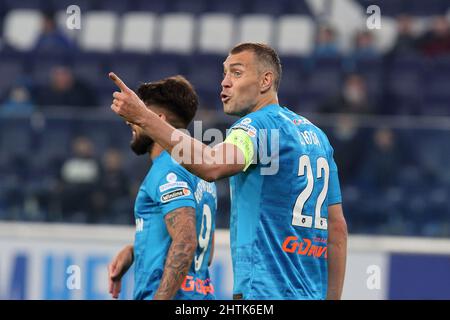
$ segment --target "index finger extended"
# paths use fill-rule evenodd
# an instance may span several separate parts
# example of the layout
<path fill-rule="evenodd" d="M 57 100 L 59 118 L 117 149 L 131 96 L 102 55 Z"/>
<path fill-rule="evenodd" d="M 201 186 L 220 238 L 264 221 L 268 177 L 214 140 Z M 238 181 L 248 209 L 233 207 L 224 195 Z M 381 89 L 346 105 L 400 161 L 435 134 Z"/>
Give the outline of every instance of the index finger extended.
<path fill-rule="evenodd" d="M 130 90 L 125 84 L 115 73 L 111 72 L 109 74 L 109 78 L 119 87 L 122 92 L 124 92 Z"/>

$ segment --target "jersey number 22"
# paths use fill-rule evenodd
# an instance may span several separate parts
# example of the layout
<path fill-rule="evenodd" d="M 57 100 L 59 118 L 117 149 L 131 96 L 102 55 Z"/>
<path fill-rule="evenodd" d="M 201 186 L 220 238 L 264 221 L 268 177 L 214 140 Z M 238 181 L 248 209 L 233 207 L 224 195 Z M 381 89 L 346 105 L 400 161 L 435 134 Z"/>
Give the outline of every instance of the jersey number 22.
<path fill-rule="evenodd" d="M 314 188 L 314 180 L 310 157 L 306 155 L 300 156 L 298 176 L 304 176 L 306 173 L 307 181 L 307 186 L 300 194 L 297 199 L 293 211 L 292 225 L 310 228 L 313 226 L 313 217 L 308 215 L 303 214 L 304 205 L 311 195 Z M 321 210 L 327 195 L 328 190 L 329 176 L 330 171 L 328 163 L 326 159 L 322 157 L 317 159 L 317 179 L 321 179 L 324 178 L 323 188 L 318 197 L 315 208 L 314 221 L 314 227 L 317 229 L 327 230 L 327 219 L 322 217 L 321 216 Z"/>

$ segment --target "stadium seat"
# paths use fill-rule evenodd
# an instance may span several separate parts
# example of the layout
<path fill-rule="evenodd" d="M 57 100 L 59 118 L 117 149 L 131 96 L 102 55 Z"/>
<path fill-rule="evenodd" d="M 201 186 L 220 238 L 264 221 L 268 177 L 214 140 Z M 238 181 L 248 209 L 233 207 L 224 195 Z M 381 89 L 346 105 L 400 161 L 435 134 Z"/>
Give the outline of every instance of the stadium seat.
<path fill-rule="evenodd" d="M 175 13 L 171 13 L 161 16 L 160 23 L 161 28 L 160 50 L 163 52 L 182 53 L 184 54 L 191 53 L 193 49 L 194 33 L 194 18 L 191 14 Z"/>
<path fill-rule="evenodd" d="M 241 16 L 238 25 L 238 42 L 258 42 L 265 43 L 270 45 L 273 41 L 274 31 L 274 23 L 273 19 L 270 15 L 256 14 L 248 14 Z"/>
<path fill-rule="evenodd" d="M 165 54 L 163 55 L 155 54 L 147 58 L 148 62 L 143 65 L 140 76 L 142 80 L 146 82 L 158 80 L 162 78 L 184 73 L 184 70 L 181 69 L 182 61 L 182 57 L 178 55 L 171 55 Z"/>
<path fill-rule="evenodd" d="M 431 75 L 428 75 L 424 82 L 425 86 L 424 89 L 425 94 L 433 97 L 446 99 L 450 104 L 450 92 L 449 88 L 450 78 L 450 74 L 442 72 Z"/>
<path fill-rule="evenodd" d="M 119 46 L 121 50 L 126 51 L 146 53 L 151 52 L 155 47 L 155 32 L 157 24 L 157 19 L 155 15 L 151 13 L 129 12 L 123 15 L 122 20 L 122 26 L 120 35 Z"/>
<path fill-rule="evenodd" d="M 125 151 L 125 156 L 134 158 L 135 156 L 129 148 L 130 142 L 132 138 L 132 134 L 130 129 L 125 122 L 119 119 L 113 119 L 106 123 L 102 123 L 102 127 L 105 128 L 107 135 L 101 138 L 98 137 L 94 138 L 94 142 L 100 143 L 102 141 L 99 139 L 105 139 L 110 138 L 108 145 L 100 147 L 101 149 L 114 148 Z M 98 153 L 100 155 L 102 154 Z"/>
<path fill-rule="evenodd" d="M 75 0 L 77 1 L 71 0 L 53 0 L 52 3 L 53 10 L 58 11 L 62 11 L 66 12 L 67 8 L 72 5 L 76 5 L 80 8 L 81 12 L 87 12 L 89 11 L 98 9 L 97 4 L 98 6 L 99 2 L 90 0 Z M 48 0 L 44 0 L 45 3 Z"/>
<path fill-rule="evenodd" d="M 11 0 L 2 0 L 3 4 L 2 4 L 7 11 L 21 9 L 31 9 L 38 10 L 46 8 L 47 5 L 48 7 L 48 2 L 39 0 L 23 0 L 19 1 Z"/>
<path fill-rule="evenodd" d="M 220 14 L 208 13 L 201 16 L 199 22 L 199 41 L 198 48 L 200 52 L 209 53 L 227 53 L 230 49 L 233 43 L 234 29 L 233 17 L 228 14 Z"/>
<path fill-rule="evenodd" d="M 281 82 L 279 90 L 280 102 L 290 105 L 297 104 L 298 98 L 303 90 L 305 85 L 303 80 L 304 75 L 302 69 L 302 59 L 295 57 L 281 57 L 282 65 L 282 75 Z"/>
<path fill-rule="evenodd" d="M 20 60 L 12 59 L 7 59 L 3 57 L 0 57 L 0 68 L 1 72 L 8 76 L 0 77 L 0 97 L 3 97 L 6 92 L 6 90 L 10 88 L 23 74 L 23 65 Z"/>
<path fill-rule="evenodd" d="M 81 30 L 82 32 L 80 39 L 80 46 L 83 50 L 99 52 L 110 52 L 114 50 L 117 42 L 116 39 L 117 15 L 111 12 L 99 11 L 91 11 L 84 14 L 82 22 L 83 26 Z"/>
<path fill-rule="evenodd" d="M 144 11 L 156 14 L 159 14 L 164 13 L 168 11 L 168 8 L 169 2 L 164 0 L 154 0 L 150 1 L 146 0 L 134 0 L 132 3 L 132 8 L 137 11 L 142 12 Z"/>
<path fill-rule="evenodd" d="M 314 3 L 320 1 L 314 0 L 287 0 L 288 13 L 303 15 L 308 15 L 312 17 L 314 14 Z"/>
<path fill-rule="evenodd" d="M 81 53 L 74 56 L 73 67 L 72 69 L 75 76 L 88 83 L 89 84 L 99 88 L 109 85 L 111 81 L 107 77 L 107 72 L 110 71 L 106 69 L 106 64 L 107 56 L 100 54 L 93 54 Z"/>
<path fill-rule="evenodd" d="M 450 55 L 441 55 L 443 56 L 438 56 L 433 58 L 430 62 L 431 64 L 431 68 L 430 72 L 435 72 L 443 74 L 445 73 L 448 74 L 450 73 Z"/>
<path fill-rule="evenodd" d="M 245 12 L 245 1 L 237 0 L 229 0 L 225 1 L 221 0 L 211 0 L 207 9 L 208 12 L 224 13 L 231 14 L 235 16 L 241 15 L 241 14 Z"/>
<path fill-rule="evenodd" d="M 118 140 L 122 142 L 124 139 L 118 136 L 125 130 L 117 131 L 117 127 L 125 126 L 126 127 L 121 119 L 112 118 L 111 120 L 107 119 L 94 121 L 86 121 L 82 120 L 74 121 L 74 128 L 75 136 L 84 136 L 93 142 L 94 146 L 95 156 L 100 158 L 112 144 L 114 140 Z M 131 139 L 131 135 L 130 132 L 127 132 L 125 141 L 128 143 Z M 127 144 L 119 146 L 121 148 L 127 147 Z M 109 104 L 105 106 L 105 107 L 111 104 L 111 93 L 110 98 Z M 112 128 L 116 129 L 115 131 L 110 129 Z"/>
<path fill-rule="evenodd" d="M 428 96 L 426 95 L 421 106 L 421 112 L 419 112 L 423 115 L 430 116 L 450 116 L 450 109 L 449 107 L 450 103 L 450 99 L 447 97 L 441 98 L 443 97 L 438 97 Z"/>
<path fill-rule="evenodd" d="M 140 73 L 142 69 L 142 62 L 139 58 L 133 59 L 118 55 L 113 55 L 113 57 L 111 58 L 108 70 L 115 72 L 130 88 L 136 88 L 139 83 L 143 81 L 140 76 Z"/>
<path fill-rule="evenodd" d="M 112 11 L 118 14 L 124 13 L 128 11 L 130 11 L 130 7 L 132 3 L 132 1 L 117 0 L 97 0 L 95 6 L 96 4 L 96 10 L 105 11 Z"/>
<path fill-rule="evenodd" d="M 172 0 L 174 1 L 170 1 L 170 3 L 169 8 L 171 12 L 177 12 L 184 13 L 199 14 L 203 13 L 206 9 L 207 5 L 207 0 L 188 0 L 190 1 L 182 0 Z"/>
<path fill-rule="evenodd" d="M 406 8 L 406 12 L 414 16 L 428 16 L 441 15 L 449 9 L 450 5 L 448 1 L 444 0 L 429 0 L 425 1 L 419 0 L 409 0 Z"/>
<path fill-rule="evenodd" d="M 25 118 L 9 118 L 8 121 L 1 121 L 0 138 L 0 150 L 3 150 L 7 152 L 9 157 L 20 154 L 20 155 L 24 155 L 29 153 L 32 149 L 31 138 L 31 129 L 29 119 Z"/>
<path fill-rule="evenodd" d="M 324 99 L 323 94 L 311 91 L 307 86 L 305 81 L 302 87 L 306 88 L 301 90 L 305 92 L 297 96 L 296 100 L 293 99 L 289 106 L 293 110 L 301 114 L 307 112 L 317 112 L 319 105 Z"/>
<path fill-rule="evenodd" d="M 4 35 L 3 37 L 5 42 L 17 50 L 26 51 L 32 49 L 40 33 L 41 27 L 41 13 L 38 11 L 26 9 L 16 9 L 18 10 L 9 11 L 5 18 Z"/>
<path fill-rule="evenodd" d="M 288 12 L 287 1 L 283 0 L 276 1 L 268 0 L 250 0 L 247 8 L 247 12 L 253 14 L 269 14 L 273 16 L 277 16 Z"/>
<path fill-rule="evenodd" d="M 315 29 L 314 24 L 311 18 L 305 15 L 288 15 L 280 17 L 278 26 L 276 40 L 277 38 L 277 47 L 280 55 L 306 55 L 311 52 L 314 42 L 314 35 Z"/>
<path fill-rule="evenodd" d="M 411 56 L 402 56 L 395 59 L 390 63 L 389 68 L 386 75 L 387 79 L 387 90 L 394 98 L 398 98 L 399 100 L 408 102 L 421 99 L 423 84 L 423 60 L 418 56 L 413 55 Z"/>
<path fill-rule="evenodd" d="M 188 69 L 186 73 L 187 78 L 192 82 L 199 96 L 202 106 L 212 106 L 217 108 L 221 106 L 220 101 L 221 83 L 223 70 L 222 64 L 224 60 L 224 56 L 200 54 L 202 55 L 197 55 L 190 58 L 188 63 Z"/>
<path fill-rule="evenodd" d="M 49 163 L 52 159 L 59 158 L 64 158 L 71 154 L 71 145 L 73 129 L 73 122 L 68 119 L 55 118 L 46 118 L 45 126 L 38 136 L 39 140 L 37 156 L 45 162 Z"/>
<path fill-rule="evenodd" d="M 364 11 L 371 5 L 376 5 L 380 7 L 382 15 L 385 16 L 389 16 L 394 17 L 407 11 L 409 1 L 399 0 L 358 0 L 358 1 L 364 10 Z"/>
<path fill-rule="evenodd" d="M 313 69 L 310 71 L 305 84 L 307 88 L 308 92 L 315 93 L 322 93 L 325 91 L 329 96 L 335 94 L 339 91 L 340 87 L 341 79 L 341 60 L 338 58 L 329 58 L 325 59 L 320 59 L 316 60 Z"/>
<path fill-rule="evenodd" d="M 430 60 L 424 73 L 424 81 L 423 90 L 424 100 L 422 108 L 423 113 L 429 115 L 446 116 L 450 116 L 450 90 L 447 88 L 450 81 L 450 56 L 443 56 L 441 57 L 435 57 L 434 59 Z"/>

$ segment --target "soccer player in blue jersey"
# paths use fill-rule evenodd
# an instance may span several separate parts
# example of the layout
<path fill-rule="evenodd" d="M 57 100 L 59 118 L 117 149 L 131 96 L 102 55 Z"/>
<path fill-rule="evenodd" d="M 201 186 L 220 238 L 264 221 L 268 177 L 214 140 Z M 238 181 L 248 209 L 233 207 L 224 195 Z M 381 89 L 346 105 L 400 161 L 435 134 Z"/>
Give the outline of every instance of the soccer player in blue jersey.
<path fill-rule="evenodd" d="M 129 123 L 133 134 L 131 149 L 138 155 L 148 154 L 153 163 L 138 192 L 135 204 L 136 231 L 134 245 L 125 246 L 109 265 L 109 290 L 113 297 L 117 298 L 121 288 L 121 278 L 133 263 L 135 271 L 134 299 L 214 299 L 214 288 L 210 280 L 208 268 L 212 258 L 213 238 L 217 200 L 215 184 L 204 181 L 189 172 L 172 159 L 168 153 L 148 136 L 136 125 Z M 186 128 L 194 117 L 198 103 L 197 95 L 188 81 L 179 75 L 155 82 L 143 84 L 137 89 L 137 94 L 147 107 L 161 119 L 176 128 Z"/>
<path fill-rule="evenodd" d="M 210 147 L 176 130 L 145 108 L 142 103 L 115 74 L 111 73 L 110 77 L 122 91 L 113 94 L 115 99 L 110 107 L 119 115 L 138 126 L 169 152 L 180 151 L 179 144 L 183 144 L 183 152 L 177 160 L 191 172 L 208 181 L 230 177 L 231 195 L 231 221 L 230 232 L 234 279 L 234 299 L 341 299 L 346 263 L 347 229 L 342 207 L 337 167 L 333 159 L 333 150 L 325 134 L 308 120 L 279 105 L 277 93 L 281 77 L 281 63 L 275 51 L 267 45 L 254 43 L 242 43 L 233 48 L 223 64 L 224 70 L 221 96 L 225 113 L 240 117 L 223 143 Z M 205 159 L 200 163 L 193 160 Z"/>

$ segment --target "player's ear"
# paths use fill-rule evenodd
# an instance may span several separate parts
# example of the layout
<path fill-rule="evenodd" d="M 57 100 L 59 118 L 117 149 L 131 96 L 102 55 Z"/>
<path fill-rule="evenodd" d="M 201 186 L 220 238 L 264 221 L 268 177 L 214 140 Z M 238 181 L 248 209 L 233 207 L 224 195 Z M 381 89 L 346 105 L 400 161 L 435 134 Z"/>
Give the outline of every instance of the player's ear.
<path fill-rule="evenodd" d="M 262 75 L 260 85 L 261 93 L 264 93 L 271 89 L 273 85 L 274 79 L 274 75 L 272 71 L 265 71 Z"/>
<path fill-rule="evenodd" d="M 158 115 L 162 120 L 167 121 L 167 118 L 165 114 L 163 113 L 159 113 Z"/>

